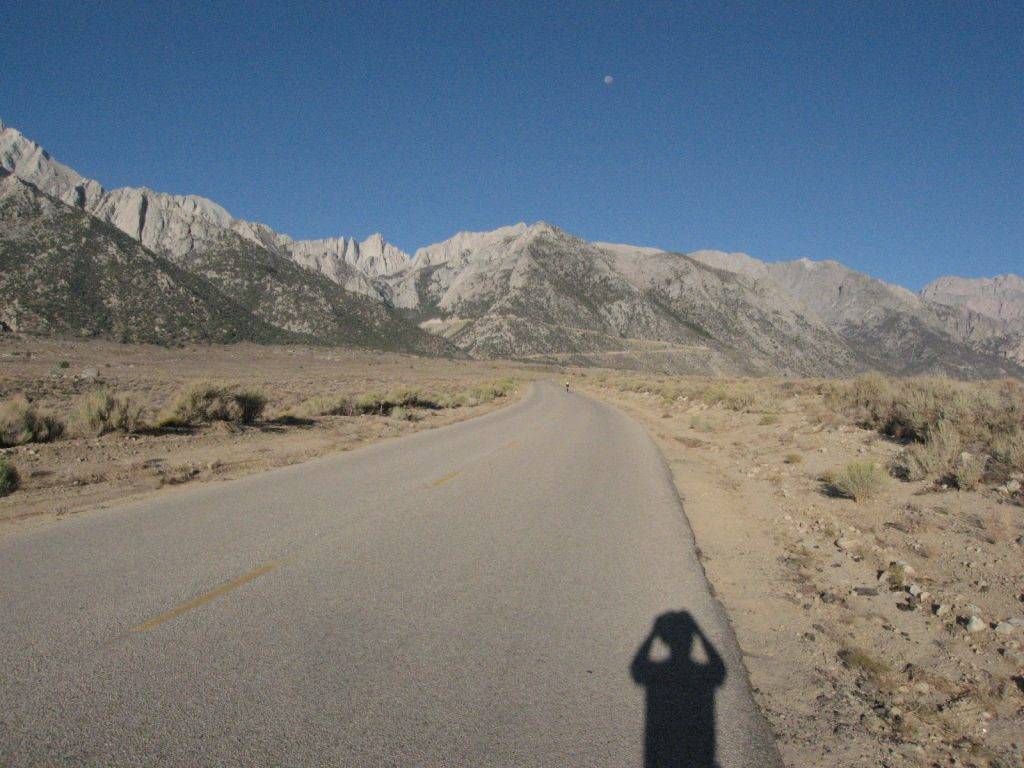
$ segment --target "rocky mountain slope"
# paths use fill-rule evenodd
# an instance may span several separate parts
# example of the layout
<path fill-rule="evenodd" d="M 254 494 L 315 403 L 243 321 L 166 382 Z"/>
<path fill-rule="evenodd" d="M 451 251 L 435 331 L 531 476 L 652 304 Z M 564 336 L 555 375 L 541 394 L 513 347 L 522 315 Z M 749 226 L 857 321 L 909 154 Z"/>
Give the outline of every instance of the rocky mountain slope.
<path fill-rule="evenodd" d="M 944 373 L 961 376 L 1015 376 L 1020 368 L 990 350 L 971 345 L 951 331 L 947 308 L 932 304 L 906 290 L 849 270 L 834 262 L 763 263 L 744 254 L 701 251 L 688 255 L 618 244 L 588 243 L 547 224 L 517 225 L 487 233 L 462 233 L 443 243 L 418 250 L 409 268 L 383 278 L 390 286 L 392 301 L 430 329 L 444 334 L 473 355 L 495 357 L 542 355 L 563 360 L 667 369 L 839 376 L 872 368 L 897 373 Z"/>
<path fill-rule="evenodd" d="M 311 343 L 353 345 L 430 354 L 457 354 L 452 344 L 409 323 L 378 298 L 352 292 L 317 271 L 307 269 L 292 258 L 286 246 L 294 243 L 264 225 L 234 219 L 220 206 L 206 199 L 131 188 L 108 191 L 51 158 L 45 151 L 13 129 L 0 127 L 0 169 L 47 200 L 47 216 L 36 215 L 32 207 L 21 203 L 8 206 L 2 234 L 5 285 L 10 306 L 33 306 L 34 322 L 23 314 L 13 327 L 64 332 L 67 319 L 77 313 L 83 315 L 75 322 L 81 330 L 118 338 L 125 336 L 100 314 L 90 319 L 88 313 L 100 311 L 92 296 L 78 293 L 88 286 L 102 295 L 118 288 L 112 264 L 131 272 L 133 284 L 145 284 L 147 270 L 174 268 L 181 281 L 203 287 L 204 295 L 214 295 L 237 324 L 229 328 L 200 326 L 211 318 L 202 312 L 180 320 L 182 339 L 275 341 L 300 340 Z M 44 268 L 62 251 L 76 271 L 75 280 L 29 290 L 45 277 Z M 130 313 L 139 327 L 127 334 L 132 339 L 168 340 L 176 337 L 156 318 Z M 112 230 L 125 234 L 142 247 L 125 251 L 122 239 L 118 258 L 78 258 L 79 254 L 111 253 Z M 353 265 L 353 279 L 372 287 L 371 278 Z M 372 243 L 363 265 L 374 263 Z M 8 180 L 9 193 L 18 185 Z"/>
<path fill-rule="evenodd" d="M 991 376 L 1018 375 L 1024 356 L 1020 340 L 1007 325 L 963 306 L 953 307 L 850 269 L 837 262 L 802 259 L 789 262 L 765 263 L 744 254 L 726 254 L 714 251 L 702 251 L 691 255 L 710 266 L 750 277 L 785 294 L 804 308 L 806 312 L 841 335 L 872 368 L 903 374 L 938 372 L 959 376 Z"/>
<path fill-rule="evenodd" d="M 223 207 L 205 198 L 132 188 L 109 190 L 53 159 L 38 145 L 0 122 L 0 166 L 63 203 L 118 229 L 191 279 L 200 279 L 262 327 L 323 343 L 364 345 L 440 354 L 462 350 L 476 357 L 513 357 L 671 371 L 834 376 L 872 369 L 898 374 L 939 373 L 965 377 L 1024 376 L 1024 281 L 1012 275 L 983 282 L 944 277 L 918 295 L 828 261 L 763 262 L 747 255 L 708 250 L 682 254 L 631 245 L 587 242 L 546 224 L 518 224 L 487 232 L 465 232 L 407 255 L 376 234 L 360 242 L 346 237 L 297 241 L 262 224 L 233 218 Z"/>
<path fill-rule="evenodd" d="M 953 307 L 963 307 L 982 315 L 1011 323 L 1019 322 L 1024 324 L 1024 277 L 1010 274 L 989 278 L 972 279 L 952 276 L 942 277 L 926 285 L 922 292 L 922 296 L 930 301 Z"/>
<path fill-rule="evenodd" d="M 0 121 L 0 167 L 37 186 L 40 190 L 112 224 L 150 249 L 174 259 L 185 259 L 225 239 L 230 234 L 317 271 L 349 290 L 381 299 L 381 288 L 374 278 L 404 268 L 409 262 L 408 255 L 388 243 L 378 234 L 359 242 L 349 238 L 297 241 L 263 224 L 234 218 L 219 204 L 200 196 L 167 194 L 142 187 L 105 190 L 101 184 L 56 161 L 39 145 Z"/>
<path fill-rule="evenodd" d="M 776 300 L 756 286 L 728 274 L 708 268 L 681 255 L 591 244 L 544 223 L 531 226 L 519 225 L 487 233 L 462 233 L 448 242 L 418 251 L 409 270 L 387 277 L 395 303 L 420 322 L 444 334 L 473 355 L 487 357 L 567 356 L 571 359 L 628 364 L 656 353 L 664 367 L 683 370 L 840 374 L 858 369 L 858 361 L 835 335 L 824 328 L 809 325 L 794 306 Z"/>
<path fill-rule="evenodd" d="M 0 325 L 11 331 L 111 338 L 128 342 L 168 343 L 182 341 L 229 343 L 242 340 L 280 342 L 306 340 L 263 322 L 205 280 L 148 251 L 142 245 L 115 228 L 45 193 L 0 169 Z"/>

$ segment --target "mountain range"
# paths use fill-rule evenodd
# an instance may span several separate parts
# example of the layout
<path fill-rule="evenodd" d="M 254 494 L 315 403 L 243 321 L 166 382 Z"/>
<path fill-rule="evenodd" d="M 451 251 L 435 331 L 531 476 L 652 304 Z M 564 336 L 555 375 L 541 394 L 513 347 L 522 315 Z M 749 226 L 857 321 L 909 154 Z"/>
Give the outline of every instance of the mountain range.
<path fill-rule="evenodd" d="M 464 232 L 408 255 L 377 234 L 361 241 L 345 237 L 298 241 L 263 224 L 233 218 L 222 206 L 205 198 L 136 188 L 108 189 L 52 158 L 42 147 L 0 121 L 0 328 L 21 332 L 71 334 L 160 343 L 242 341 L 353 345 L 426 354 L 521 359 L 675 372 L 840 376 L 873 369 L 895 374 L 939 373 L 961 377 L 1024 376 L 1024 280 L 1012 274 L 989 279 L 939 278 L 918 294 L 828 261 L 764 262 L 744 254 L 705 250 L 685 254 L 629 245 L 589 242 L 544 222 L 503 227 L 489 232 Z"/>

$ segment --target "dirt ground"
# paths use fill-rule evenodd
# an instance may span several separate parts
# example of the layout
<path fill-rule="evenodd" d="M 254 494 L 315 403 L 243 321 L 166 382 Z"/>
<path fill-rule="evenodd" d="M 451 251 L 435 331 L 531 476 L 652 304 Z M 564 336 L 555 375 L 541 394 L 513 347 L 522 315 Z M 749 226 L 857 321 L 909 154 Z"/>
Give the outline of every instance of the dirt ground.
<path fill-rule="evenodd" d="M 14 526 L 30 525 L 136 498 L 168 486 L 227 479 L 341 450 L 350 450 L 368 443 L 466 419 L 502 406 L 525 389 L 490 403 L 458 408 L 406 410 L 402 419 L 387 415 L 327 416 L 305 419 L 281 419 L 281 415 L 311 396 L 350 395 L 408 387 L 434 391 L 454 391 L 503 376 L 524 382 L 538 370 L 506 364 L 437 359 L 351 350 L 246 345 L 172 348 L 89 341 L 31 339 L 0 335 L 0 401 L 20 392 L 41 408 L 67 419 L 82 394 L 100 388 L 126 393 L 143 406 L 146 418 L 154 418 L 185 382 L 207 380 L 235 383 L 261 391 L 270 399 L 262 419 L 250 426 L 219 423 L 183 430 L 143 431 L 137 434 L 107 434 L 97 438 L 69 438 L 0 449 L 21 474 L 22 488 L 0 500 L 0 535 Z"/>
<path fill-rule="evenodd" d="M 879 498 L 859 503 L 831 494 L 819 477 L 855 459 L 873 459 L 885 467 L 904 447 L 876 433 L 847 424 L 822 422 L 822 399 L 812 394 L 793 394 L 772 414 L 734 412 L 697 401 L 667 403 L 655 393 L 621 391 L 608 376 L 580 370 L 575 378 L 581 388 L 624 409 L 648 428 L 670 464 L 710 580 L 731 617 L 759 700 L 788 765 L 803 768 L 854 766 L 1024 766 L 1024 497 L 991 486 L 969 493 L 920 482 L 891 481 Z"/>

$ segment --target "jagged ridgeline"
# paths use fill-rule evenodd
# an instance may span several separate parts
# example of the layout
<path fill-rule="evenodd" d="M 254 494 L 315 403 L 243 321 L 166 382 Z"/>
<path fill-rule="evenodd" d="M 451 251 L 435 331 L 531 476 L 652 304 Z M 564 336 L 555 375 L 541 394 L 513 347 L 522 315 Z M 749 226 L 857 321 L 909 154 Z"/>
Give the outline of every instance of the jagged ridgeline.
<path fill-rule="evenodd" d="M 744 254 L 703 251 L 683 254 L 633 246 L 588 242 L 547 224 L 520 224 L 486 232 L 466 232 L 408 255 L 376 235 L 361 241 L 346 237 L 297 241 L 262 224 L 236 219 L 212 200 L 132 188 L 109 190 L 53 159 L 38 145 L 0 122 L 0 167 L 7 170 L 0 222 L 0 321 L 13 329 L 42 333 L 82 333 L 131 341 L 290 342 L 362 346 L 427 354 L 465 354 L 480 358 L 510 358 L 670 372 L 837 376 L 873 369 L 896 374 L 936 373 L 964 377 L 1022 376 L 1024 360 L 1024 281 L 1014 275 L 987 280 L 939 279 L 919 295 L 827 261 L 762 262 Z"/>

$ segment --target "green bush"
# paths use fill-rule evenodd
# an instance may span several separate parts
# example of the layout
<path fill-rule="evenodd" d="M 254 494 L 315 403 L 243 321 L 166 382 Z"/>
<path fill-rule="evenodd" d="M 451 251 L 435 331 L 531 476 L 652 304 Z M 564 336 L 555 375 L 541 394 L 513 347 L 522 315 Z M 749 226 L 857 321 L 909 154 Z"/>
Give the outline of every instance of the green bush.
<path fill-rule="evenodd" d="M 13 464 L 5 457 L 0 457 L 0 497 L 6 496 L 14 492 L 20 485 L 20 476 Z"/>
<path fill-rule="evenodd" d="M 198 382 L 187 385 L 178 393 L 160 421 L 161 426 L 188 426 L 219 421 L 247 424 L 253 423 L 260 417 L 267 403 L 267 398 L 261 392 L 241 388 L 236 385 L 217 384 L 208 382 Z"/>
<path fill-rule="evenodd" d="M 850 463 L 838 472 L 834 473 L 831 483 L 836 492 L 841 495 L 859 502 L 875 497 L 884 491 L 888 483 L 888 476 L 879 465 L 871 461 L 855 461 Z"/>
<path fill-rule="evenodd" d="M 0 447 L 8 447 L 33 442 L 50 442 L 62 436 L 65 430 L 64 423 L 51 414 L 39 411 L 24 395 L 18 394 L 0 404 Z"/>
<path fill-rule="evenodd" d="M 72 423 L 75 433 L 84 436 L 97 436 L 112 432 L 133 433 L 142 426 L 142 409 L 127 395 L 106 390 L 98 390 L 85 395 L 79 400 Z"/>

